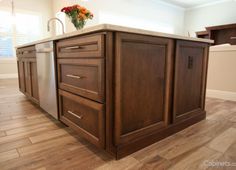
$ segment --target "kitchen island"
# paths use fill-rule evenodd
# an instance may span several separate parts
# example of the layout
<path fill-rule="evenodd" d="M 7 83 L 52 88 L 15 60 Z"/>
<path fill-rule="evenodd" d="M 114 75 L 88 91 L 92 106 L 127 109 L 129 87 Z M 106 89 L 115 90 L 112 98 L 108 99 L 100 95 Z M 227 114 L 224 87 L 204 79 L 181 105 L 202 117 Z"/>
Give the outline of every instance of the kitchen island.
<path fill-rule="evenodd" d="M 40 97 L 37 92 L 37 80 L 35 64 L 26 64 L 28 62 L 35 63 L 35 45 L 44 42 L 53 41 L 55 46 L 55 54 L 57 78 L 57 85 L 59 116 L 59 120 L 73 129 L 79 134 L 98 147 L 103 149 L 115 156 L 118 159 L 136 151 L 179 131 L 191 125 L 204 119 L 206 115 L 205 108 L 205 97 L 209 46 L 213 41 L 204 39 L 200 39 L 125 27 L 103 24 L 71 33 L 47 39 L 34 42 L 17 47 L 19 78 L 20 90 L 36 103 Z"/>

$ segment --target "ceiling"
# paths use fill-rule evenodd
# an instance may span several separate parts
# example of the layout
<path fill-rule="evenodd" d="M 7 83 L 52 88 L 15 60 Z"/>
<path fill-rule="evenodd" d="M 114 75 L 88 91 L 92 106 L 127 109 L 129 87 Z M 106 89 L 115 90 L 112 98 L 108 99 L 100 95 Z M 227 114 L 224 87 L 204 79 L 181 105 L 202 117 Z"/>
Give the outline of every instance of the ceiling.
<path fill-rule="evenodd" d="M 171 4 L 179 6 L 185 8 L 191 8 L 203 5 L 211 4 L 212 3 L 216 3 L 224 0 L 161 0 L 161 1 Z"/>

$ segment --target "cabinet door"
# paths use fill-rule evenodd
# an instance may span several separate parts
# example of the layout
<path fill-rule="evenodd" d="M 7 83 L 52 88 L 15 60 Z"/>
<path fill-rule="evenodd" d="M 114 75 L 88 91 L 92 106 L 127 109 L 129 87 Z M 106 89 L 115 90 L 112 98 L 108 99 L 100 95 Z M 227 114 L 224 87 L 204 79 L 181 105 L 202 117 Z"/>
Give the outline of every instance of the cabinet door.
<path fill-rule="evenodd" d="M 35 57 L 33 60 L 32 58 L 29 62 L 30 73 L 31 87 L 31 96 L 37 103 L 39 100 L 38 84 L 37 71 L 37 65 Z"/>
<path fill-rule="evenodd" d="M 169 121 L 169 113 L 171 74 L 173 55 L 173 41 L 169 39 L 138 35 L 133 34 L 117 33 L 116 36 L 116 45 L 115 68 L 115 144 L 120 145 L 128 143 L 133 140 L 137 140 L 145 137 L 167 126 Z"/>
<path fill-rule="evenodd" d="M 173 121 L 175 122 L 193 117 L 204 112 L 205 95 L 206 81 L 206 77 L 208 57 L 208 45 L 206 44 L 195 42 L 177 41 L 176 53 L 175 72 L 174 94 L 173 111 Z"/>
<path fill-rule="evenodd" d="M 22 93 L 25 93 L 25 73 L 24 69 L 25 71 L 24 67 L 24 63 L 22 59 L 18 59 L 17 61 L 18 71 L 18 76 L 19 84 L 19 88 Z"/>
<path fill-rule="evenodd" d="M 29 63 L 28 59 L 25 59 L 24 62 L 24 70 L 25 84 L 25 95 L 29 97 L 31 97 L 31 86 L 30 71 Z"/>

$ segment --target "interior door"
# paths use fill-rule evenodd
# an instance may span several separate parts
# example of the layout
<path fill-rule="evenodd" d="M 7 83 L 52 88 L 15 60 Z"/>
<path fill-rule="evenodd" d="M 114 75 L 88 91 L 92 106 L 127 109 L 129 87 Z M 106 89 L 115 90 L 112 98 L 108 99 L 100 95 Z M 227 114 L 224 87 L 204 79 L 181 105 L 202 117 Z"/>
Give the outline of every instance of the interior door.
<path fill-rule="evenodd" d="M 173 111 L 173 122 L 180 121 L 204 112 L 205 95 L 206 77 L 208 57 L 207 52 L 208 54 L 208 45 L 204 43 L 193 42 L 189 42 L 178 40 L 176 45 L 176 49 L 175 72 L 174 94 Z"/>
<path fill-rule="evenodd" d="M 169 111 L 171 83 L 171 75 L 173 51 L 173 41 L 169 39 L 122 33 L 116 33 L 115 80 L 115 144 L 118 145 L 127 143 L 135 139 L 139 139 L 159 130 L 167 126 L 169 121 Z"/>

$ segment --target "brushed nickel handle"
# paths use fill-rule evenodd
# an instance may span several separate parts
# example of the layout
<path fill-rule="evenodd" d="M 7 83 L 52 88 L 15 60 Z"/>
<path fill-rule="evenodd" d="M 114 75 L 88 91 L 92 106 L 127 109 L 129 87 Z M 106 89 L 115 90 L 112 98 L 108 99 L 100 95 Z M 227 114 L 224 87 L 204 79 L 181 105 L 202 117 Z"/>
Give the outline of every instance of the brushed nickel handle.
<path fill-rule="evenodd" d="M 232 37 L 229 39 L 233 39 L 231 40 L 236 39 L 236 37 Z"/>
<path fill-rule="evenodd" d="M 70 47 L 66 47 L 63 49 L 67 50 L 80 49 L 82 47 L 80 46 L 72 46 Z"/>
<path fill-rule="evenodd" d="M 84 116 L 80 116 L 76 114 L 71 111 L 67 111 L 68 113 L 73 115 L 74 116 L 79 119 L 82 119 L 83 117 Z"/>
<path fill-rule="evenodd" d="M 75 75 L 67 74 L 69 75 L 65 75 L 68 77 L 78 79 L 82 79 L 83 77 Z"/>

